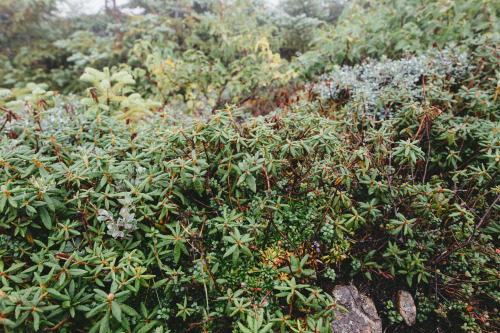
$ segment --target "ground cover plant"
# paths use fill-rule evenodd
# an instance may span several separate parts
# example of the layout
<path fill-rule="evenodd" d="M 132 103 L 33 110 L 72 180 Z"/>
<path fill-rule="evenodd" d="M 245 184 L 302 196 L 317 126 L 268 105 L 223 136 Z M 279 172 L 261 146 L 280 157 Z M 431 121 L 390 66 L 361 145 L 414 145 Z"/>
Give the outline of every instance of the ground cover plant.
<path fill-rule="evenodd" d="M 377 7 L 368 2 L 333 1 L 322 13 L 320 1 L 314 1 L 303 16 L 298 9 L 304 2 L 286 0 L 287 12 L 264 11 L 262 2 L 237 1 L 232 10 L 225 1 L 130 1 L 146 12 L 128 16 L 115 9 L 93 21 L 77 20 L 75 30 L 61 40 L 61 31 L 33 36 L 32 49 L 22 46 L 20 35 L 32 24 L 50 32 L 54 25 L 72 22 L 70 18 L 45 19 L 57 1 L 47 0 L 34 21 L 8 21 L 20 25 L 0 38 L 14 58 L 1 53 L 0 114 L 0 328 L 7 332 L 329 332 L 336 311 L 345 310 L 330 296 L 334 286 L 352 284 L 373 298 L 386 331 L 493 332 L 500 330 L 500 71 L 498 5 L 492 1 L 384 1 Z M 409 329 L 395 308 L 397 291 L 409 290 L 417 305 L 417 324 Z M 256 118 L 244 108 L 249 104 L 271 113 Z M 51 42 L 59 48 L 53 54 L 33 51 Z M 29 0 L 18 1 L 18 10 L 30 11 Z M 346 7 L 336 24 L 335 7 Z M 24 54 L 31 52 L 33 59 L 21 66 Z"/>
<path fill-rule="evenodd" d="M 228 107 L 204 121 L 178 121 L 166 114 L 156 114 L 150 121 L 125 125 L 107 115 L 108 111 L 67 104 L 57 96 L 27 106 L 24 112 L 4 109 L 5 119 L 2 128 L 2 192 L 0 196 L 2 255 L 1 322 L 6 330 L 77 329 L 96 331 L 179 331 L 193 329 L 257 332 L 280 331 L 327 332 L 337 305 L 328 292 L 335 282 L 354 280 L 376 286 L 371 293 L 392 302 L 390 290 L 402 286 L 417 294 L 420 327 L 438 325 L 442 329 L 487 330 L 496 327 L 498 300 L 498 254 L 500 182 L 498 176 L 500 144 L 498 102 L 498 39 L 482 37 L 466 55 L 452 49 L 427 53 L 418 82 L 396 81 L 397 70 L 379 85 L 380 92 L 370 90 L 369 104 L 362 103 L 363 86 L 345 80 L 346 88 L 334 87 L 335 80 L 325 81 L 332 91 L 347 90 L 322 96 L 323 88 L 311 88 L 308 98 L 291 105 L 283 112 L 245 120 L 240 112 Z M 399 66 L 397 61 L 350 70 L 367 74 L 359 79 L 369 86 L 383 66 Z M 386 303 L 388 323 L 401 321 Z"/>

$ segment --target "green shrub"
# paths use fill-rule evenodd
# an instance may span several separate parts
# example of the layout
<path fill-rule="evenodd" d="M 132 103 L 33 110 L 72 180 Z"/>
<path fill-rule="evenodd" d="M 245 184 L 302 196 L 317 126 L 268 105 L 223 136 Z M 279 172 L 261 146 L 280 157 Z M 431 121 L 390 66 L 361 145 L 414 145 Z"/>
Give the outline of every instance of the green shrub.
<path fill-rule="evenodd" d="M 205 120 L 178 122 L 165 113 L 155 115 L 150 121 L 127 124 L 56 98 L 30 105 L 24 112 L 7 110 L 0 147 L 1 181 L 0 200 L 1 322 L 6 330 L 36 331 L 50 327 L 68 331 L 78 328 L 93 331 L 176 331 L 202 328 L 210 332 L 230 327 L 245 332 L 294 331 L 328 332 L 336 304 L 328 293 L 333 284 L 355 279 L 387 287 L 372 289 L 372 295 L 400 284 L 419 293 L 420 325 L 436 327 L 448 316 L 457 316 L 455 329 L 488 329 L 499 317 L 493 312 L 499 301 L 498 225 L 500 206 L 499 153 L 500 147 L 496 40 L 478 39 L 477 46 L 464 56 L 471 70 L 449 75 L 459 60 L 453 57 L 436 67 L 431 59 L 420 80 L 400 81 L 389 78 L 371 90 L 375 108 L 384 96 L 387 119 L 359 102 L 357 87 L 370 86 L 377 72 L 357 81 L 346 81 L 352 94 L 340 105 L 339 95 L 300 101 L 285 112 L 244 120 L 243 114 L 228 107 Z M 388 306 L 390 324 L 399 322 Z M 393 66 L 386 62 L 376 66 Z"/>
<path fill-rule="evenodd" d="M 17 26 L 6 39 L 17 57 L 0 56 L 3 78 L 0 94 L 0 326 L 4 331 L 177 332 L 183 331 L 302 332 L 329 332 L 337 305 L 329 294 L 335 284 L 362 284 L 375 301 L 387 328 L 397 330 L 402 320 L 394 308 L 394 294 L 403 287 L 416 295 L 419 327 L 430 330 L 498 331 L 500 296 L 500 119 L 499 104 L 500 84 L 498 10 L 497 2 L 477 0 L 412 2 L 387 0 L 375 7 L 366 1 L 349 3 L 336 27 L 320 29 L 311 49 L 290 65 L 276 52 L 290 47 L 301 24 L 301 50 L 319 22 L 309 17 L 281 15 L 282 22 L 260 26 L 267 16 L 245 1 L 229 9 L 222 2 L 196 1 L 196 9 L 160 6 L 162 1 L 133 1 L 150 13 L 122 18 L 125 24 L 109 23 L 105 17 L 91 23 L 93 33 L 78 31 L 55 44 L 60 48 L 49 67 L 41 66 L 47 55 L 17 45 L 26 26 Z M 284 108 L 264 117 L 253 118 L 226 103 L 240 104 L 288 82 L 301 70 L 305 77 L 328 72 L 284 103 Z M 43 21 L 56 2 L 49 0 L 35 22 L 44 29 L 64 21 Z M 66 92 L 84 92 L 79 78 L 85 68 L 82 80 L 90 84 L 86 96 L 69 96 L 49 90 L 58 85 Z M 35 39 L 46 49 L 57 36 L 39 30 Z M 196 120 L 178 120 L 184 111 L 213 115 Z M 29 0 L 18 4 L 28 11 Z M 60 61 L 65 53 L 70 64 Z"/>
<path fill-rule="evenodd" d="M 434 45 L 444 48 L 449 45 L 462 45 L 475 38 L 500 33 L 500 6 L 497 1 L 489 0 L 468 0 L 446 1 L 430 0 L 424 1 L 386 0 L 374 2 L 367 0 L 349 1 L 344 8 L 343 12 L 336 24 L 317 31 L 317 36 L 312 43 L 311 49 L 299 58 L 300 69 L 307 78 L 311 78 L 316 74 L 332 70 L 335 65 L 354 65 L 370 58 L 379 58 L 384 56 L 390 59 L 411 55 L 419 55 L 425 52 Z"/>
<path fill-rule="evenodd" d="M 124 126 L 108 117 L 66 114 L 66 108 L 56 107 L 41 112 L 23 133 L 22 121 L 8 126 L 9 136 L 2 141 L 3 186 L 0 200 L 1 228 L 4 233 L 2 307 L 7 327 L 23 327 L 29 330 L 52 327 L 63 321 L 66 328 L 77 326 L 103 330 L 132 327 L 136 329 L 164 326 L 174 330 L 207 321 L 204 326 L 211 329 L 243 319 L 238 325 L 268 328 L 281 325 L 275 315 L 282 306 L 295 310 L 287 325 L 296 326 L 299 318 L 304 325 L 326 328 L 335 304 L 331 297 L 316 286 L 296 283 L 296 278 L 315 279 L 318 254 L 310 248 L 312 238 L 318 238 L 322 219 L 316 214 L 328 206 L 326 194 L 333 195 L 328 188 L 333 179 L 322 179 L 312 172 L 307 183 L 301 183 L 295 173 L 315 153 L 321 165 L 307 164 L 314 168 L 333 167 L 331 163 L 337 140 L 333 132 L 333 121 L 305 114 L 281 121 L 273 118 L 256 118 L 243 125 L 236 120 L 240 115 L 229 110 L 214 115 L 208 123 L 172 124 L 165 118 L 156 119 L 148 126 Z M 323 130 L 304 133 L 303 124 Z M 24 304 L 14 312 L 18 297 Z M 181 316 L 187 323 L 181 324 L 174 316 Z M 63 115 L 71 120 L 60 124 Z M 138 303 L 147 305 L 141 312 Z"/>

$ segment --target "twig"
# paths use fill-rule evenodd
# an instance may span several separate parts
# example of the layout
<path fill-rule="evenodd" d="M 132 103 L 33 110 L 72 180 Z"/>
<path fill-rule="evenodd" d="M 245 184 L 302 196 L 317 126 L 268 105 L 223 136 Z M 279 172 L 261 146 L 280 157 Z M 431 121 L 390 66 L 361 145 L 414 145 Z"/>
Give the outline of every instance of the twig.
<path fill-rule="evenodd" d="M 44 331 L 45 332 L 49 331 L 53 331 L 57 330 L 60 326 L 69 320 L 69 318 L 67 318 L 63 320 L 53 327 L 51 328 L 44 328 L 43 332 Z"/>
<path fill-rule="evenodd" d="M 426 115 L 426 135 L 428 143 L 428 149 L 426 161 L 423 178 L 422 181 L 422 185 L 425 185 L 425 183 L 428 167 L 429 162 L 430 158 L 431 150 L 431 146 L 429 134 L 429 127 L 427 123 L 428 122 L 427 117 Z"/>
<path fill-rule="evenodd" d="M 270 221 L 270 222 L 281 236 L 295 249 L 295 252 L 299 258 L 299 260 L 302 260 L 302 258 L 298 249 L 295 244 L 292 243 L 288 238 L 288 237 L 281 232 L 274 222 L 274 220 L 271 216 Z"/>
<path fill-rule="evenodd" d="M 478 229 L 483 225 L 490 213 L 492 209 L 497 203 L 500 199 L 500 193 L 497 197 L 489 207 L 485 214 L 483 216 L 475 227 L 473 231 L 465 242 L 458 246 L 448 251 L 444 252 L 435 259 L 430 262 L 435 265 L 440 262 L 447 258 L 452 254 L 461 249 L 469 245 L 474 237 Z"/>

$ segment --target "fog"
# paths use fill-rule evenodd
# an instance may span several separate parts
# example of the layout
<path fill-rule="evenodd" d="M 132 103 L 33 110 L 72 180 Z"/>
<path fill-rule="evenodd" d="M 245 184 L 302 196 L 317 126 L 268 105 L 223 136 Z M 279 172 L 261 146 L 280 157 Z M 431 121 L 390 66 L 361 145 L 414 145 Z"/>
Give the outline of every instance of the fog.
<path fill-rule="evenodd" d="M 73 15 L 78 14 L 93 14 L 98 12 L 105 7 L 105 0 L 67 0 L 66 3 L 60 6 L 60 9 L 63 14 L 69 14 Z M 116 0 L 117 5 L 122 5 L 128 2 L 128 0 Z M 109 2 L 111 5 L 112 1 L 110 0 Z"/>
<path fill-rule="evenodd" d="M 61 5 L 60 9 L 62 13 L 67 15 L 69 14 L 73 15 L 78 14 L 91 14 L 96 13 L 103 9 L 105 5 L 106 0 L 66 0 L 67 5 Z M 119 6 L 127 3 L 129 0 L 116 0 L 117 5 Z M 280 1 L 278 0 L 265 0 L 271 5 L 275 5 Z M 112 4 L 112 0 L 109 0 L 109 4 Z"/>

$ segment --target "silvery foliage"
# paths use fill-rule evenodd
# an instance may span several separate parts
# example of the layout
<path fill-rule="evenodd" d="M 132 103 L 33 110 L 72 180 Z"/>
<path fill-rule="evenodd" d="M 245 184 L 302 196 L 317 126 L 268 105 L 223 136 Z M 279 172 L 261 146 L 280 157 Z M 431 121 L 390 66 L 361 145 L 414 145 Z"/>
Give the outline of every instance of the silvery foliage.
<path fill-rule="evenodd" d="M 471 69 L 468 63 L 468 55 L 464 53 L 456 53 L 449 49 L 445 49 L 441 52 L 432 52 L 419 56 L 397 60 L 371 60 L 361 65 L 340 67 L 336 66 L 333 72 L 322 76 L 319 83 L 312 89 L 324 100 L 330 100 L 337 101 L 342 98 L 342 94 L 350 96 L 346 106 L 365 111 L 369 114 L 375 114 L 382 119 L 387 107 L 387 98 L 383 98 L 391 93 L 392 97 L 396 89 L 405 100 L 421 101 L 425 96 L 422 88 L 416 86 L 421 85 L 422 77 L 432 75 L 449 76 L 451 81 L 460 79 Z M 394 110 L 389 107 L 388 114 L 389 119 L 394 116 Z"/>
<path fill-rule="evenodd" d="M 33 111 L 36 107 L 37 102 L 45 98 L 52 107 L 38 111 L 39 115 L 40 125 L 44 132 L 47 132 L 53 134 L 60 132 L 66 131 L 71 128 L 72 124 L 67 121 L 70 110 L 76 110 L 81 109 L 80 102 L 77 100 L 75 95 L 70 95 L 62 97 L 61 95 L 51 95 L 52 91 L 47 92 L 50 96 L 41 97 L 41 99 L 36 99 L 37 94 L 31 93 L 26 96 L 20 97 L 16 100 L 11 102 L 7 105 L 16 115 L 20 117 L 18 125 L 22 123 L 27 127 L 29 127 L 35 115 Z M 14 130 L 13 123 L 8 122 L 5 126 L 5 130 Z M 72 115 L 81 119 L 82 119 L 82 115 Z M 2 90 L 0 90 L 0 95 L 2 94 Z M 94 130 L 91 127 L 89 131 Z"/>
<path fill-rule="evenodd" d="M 71 124 L 67 121 L 68 117 L 69 110 L 76 110 L 81 109 L 80 103 L 75 95 L 64 96 L 64 98 L 59 95 L 52 97 L 53 106 L 47 110 L 43 111 L 43 115 L 41 118 L 41 125 L 44 131 L 48 131 L 53 134 L 62 131 L 66 131 L 71 128 Z M 81 115 L 77 117 L 82 118 Z M 88 130 L 93 130 L 92 128 Z"/>
<path fill-rule="evenodd" d="M 120 213 L 120 217 L 115 221 L 112 215 L 106 210 L 102 209 L 98 211 L 99 216 L 97 219 L 100 221 L 106 221 L 108 230 L 107 234 L 112 236 L 114 238 L 122 238 L 128 235 L 132 231 L 137 229 L 137 222 L 135 219 L 135 214 L 130 212 L 130 205 L 131 201 L 128 197 L 126 200 L 125 198 L 127 204 L 121 208 Z"/>
<path fill-rule="evenodd" d="M 12 94 L 11 90 L 2 88 L 0 88 L 0 101 L 6 99 L 10 98 L 12 95 Z"/>

